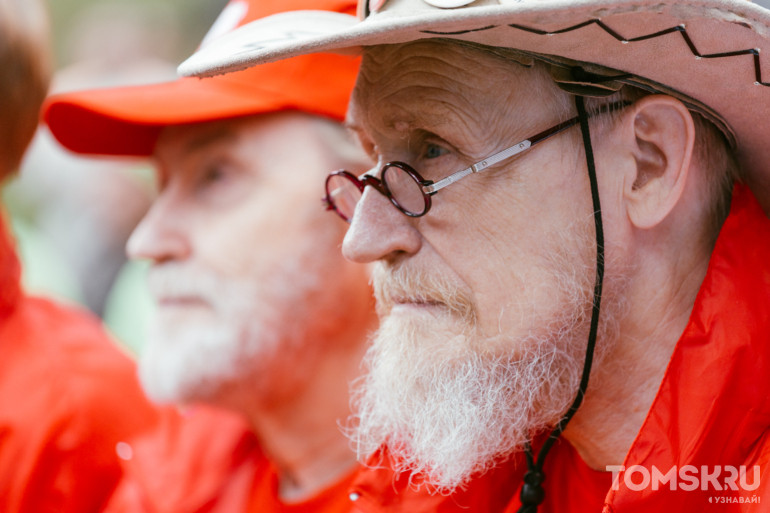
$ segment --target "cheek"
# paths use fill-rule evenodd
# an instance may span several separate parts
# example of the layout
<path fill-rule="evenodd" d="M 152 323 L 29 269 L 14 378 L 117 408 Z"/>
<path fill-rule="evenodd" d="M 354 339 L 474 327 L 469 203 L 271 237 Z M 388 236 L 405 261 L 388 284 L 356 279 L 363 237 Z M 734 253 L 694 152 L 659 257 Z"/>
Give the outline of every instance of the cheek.
<path fill-rule="evenodd" d="M 281 245 L 280 239 L 276 240 L 276 234 L 269 216 L 261 212 L 254 213 L 245 208 L 229 212 L 225 215 L 220 214 L 218 223 L 208 229 L 204 235 L 205 239 L 201 252 L 205 254 L 209 265 L 216 268 L 226 276 L 243 277 L 248 274 L 265 259 L 266 254 L 274 253 L 277 246 Z"/>
<path fill-rule="evenodd" d="M 254 268 L 263 266 L 260 262 L 270 259 L 270 255 L 281 254 L 293 227 L 282 228 L 288 218 L 286 203 L 280 200 L 281 195 L 264 193 L 265 187 L 259 187 L 243 197 L 241 201 L 209 209 L 199 214 L 196 224 L 199 228 L 196 240 L 196 251 L 205 264 L 226 276 L 243 277 L 249 274 Z"/>
<path fill-rule="evenodd" d="M 323 211 L 319 202 L 304 201 L 284 204 L 278 209 L 271 210 L 270 214 L 265 216 L 262 209 L 255 216 L 251 228 L 247 228 L 251 247 L 256 261 L 270 262 L 291 261 L 309 273 L 320 276 L 327 272 L 330 276 L 339 274 L 341 264 L 345 261 L 341 253 L 341 245 L 347 225 L 330 213 Z"/>
<path fill-rule="evenodd" d="M 584 219 L 590 219 L 590 197 L 579 200 L 583 187 L 580 172 L 568 167 L 568 171 L 552 175 L 550 182 L 544 177 L 530 177 L 525 181 L 512 180 L 499 182 L 498 187 L 486 187 L 482 201 L 466 202 L 460 207 L 446 208 L 443 220 L 425 218 L 433 232 L 431 243 L 440 257 L 471 290 L 476 303 L 479 325 L 485 335 L 491 336 L 501 332 L 512 333 L 524 328 L 528 321 L 549 308 L 549 298 L 556 292 L 559 270 L 554 268 L 554 254 L 569 251 L 573 245 L 568 238 L 572 226 Z M 440 233 L 453 233 L 451 238 L 440 237 Z"/>

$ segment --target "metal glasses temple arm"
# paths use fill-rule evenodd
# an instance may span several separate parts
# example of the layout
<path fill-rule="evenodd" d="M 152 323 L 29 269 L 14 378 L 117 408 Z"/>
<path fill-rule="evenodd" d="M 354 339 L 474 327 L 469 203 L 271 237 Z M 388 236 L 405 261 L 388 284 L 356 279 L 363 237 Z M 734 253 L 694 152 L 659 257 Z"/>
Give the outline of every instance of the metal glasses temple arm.
<path fill-rule="evenodd" d="M 422 185 L 422 189 L 425 194 L 433 194 L 470 174 L 480 172 L 491 166 L 514 156 L 528 149 L 535 144 L 561 132 L 579 123 L 579 117 L 574 117 L 545 130 L 526 140 L 522 141 L 487 158 L 467 168 L 452 174 L 436 182 Z M 619 109 L 631 104 L 631 102 L 625 101 L 618 101 L 618 102 L 607 104 L 602 106 L 595 112 L 589 114 L 589 117 L 600 114 Z"/>
<path fill-rule="evenodd" d="M 445 187 L 461 179 L 470 174 L 479 172 L 489 167 L 524 151 L 530 147 L 532 143 L 528 139 L 513 146 L 503 150 L 467 168 L 452 174 L 432 184 L 423 186 L 423 191 L 428 194 L 433 194 Z"/>
<path fill-rule="evenodd" d="M 452 174 L 432 184 L 422 186 L 424 193 L 429 194 L 434 194 L 443 188 L 461 179 L 470 174 L 480 172 L 491 166 L 510 158 L 527 150 L 533 145 L 546 139 L 578 123 L 578 117 L 566 121 L 537 134 L 529 139 L 519 142 L 514 145 L 499 152 L 467 168 Z"/>

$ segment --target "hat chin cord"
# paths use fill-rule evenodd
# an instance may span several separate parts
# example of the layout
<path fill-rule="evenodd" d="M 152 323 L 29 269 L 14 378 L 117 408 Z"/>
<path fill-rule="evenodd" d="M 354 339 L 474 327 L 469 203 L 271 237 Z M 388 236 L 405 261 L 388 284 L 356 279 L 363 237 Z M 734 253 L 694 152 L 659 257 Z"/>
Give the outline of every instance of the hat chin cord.
<path fill-rule="evenodd" d="M 530 441 L 526 443 L 524 449 L 528 469 L 524 476 L 520 496 L 522 506 L 517 513 L 536 513 L 539 505 L 545 500 L 545 491 L 542 485 L 545 479 L 543 467 L 546 456 L 582 403 L 587 388 L 592 365 L 597 334 L 604 273 L 604 237 L 601 210 L 595 166 L 588 121 L 588 117 L 583 96 L 576 95 L 575 99 L 585 151 L 593 205 L 597 251 L 595 280 L 591 322 L 583 370 L 577 394 L 572 404 L 544 442 L 535 461 Z"/>

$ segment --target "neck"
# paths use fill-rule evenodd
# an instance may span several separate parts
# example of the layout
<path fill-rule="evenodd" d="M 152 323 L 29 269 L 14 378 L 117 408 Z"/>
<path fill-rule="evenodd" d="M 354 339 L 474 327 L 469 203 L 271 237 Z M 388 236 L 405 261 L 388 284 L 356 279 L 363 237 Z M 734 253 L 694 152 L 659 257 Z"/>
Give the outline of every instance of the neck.
<path fill-rule="evenodd" d="M 637 249 L 638 263 L 623 295 L 631 309 L 622 318 L 619 325 L 619 335 L 611 350 L 594 369 L 584 403 L 570 423 L 564 434 L 591 468 L 604 471 L 608 465 L 621 465 L 643 423 L 654 400 L 677 342 L 686 327 L 695 299 L 707 269 L 709 252 L 704 252 L 685 261 L 681 256 L 694 253 L 691 246 L 676 249 L 678 256 L 665 261 L 655 254 L 655 248 L 648 252 Z"/>
<path fill-rule="evenodd" d="M 287 502 L 296 502 L 309 498 L 349 474 L 356 466 L 355 454 L 350 449 L 349 442 L 340 429 L 340 423 L 349 417 L 349 388 L 351 381 L 357 378 L 361 371 L 361 365 L 368 329 L 375 327 L 376 317 L 372 314 L 365 326 L 344 334 L 337 334 L 335 340 L 311 340 L 304 347 L 321 348 L 300 357 L 291 371 L 302 378 L 292 383 L 288 392 L 257 402 L 252 401 L 246 409 L 247 416 L 266 453 L 278 471 L 280 497 Z M 282 381 L 290 381 L 279 376 Z"/>

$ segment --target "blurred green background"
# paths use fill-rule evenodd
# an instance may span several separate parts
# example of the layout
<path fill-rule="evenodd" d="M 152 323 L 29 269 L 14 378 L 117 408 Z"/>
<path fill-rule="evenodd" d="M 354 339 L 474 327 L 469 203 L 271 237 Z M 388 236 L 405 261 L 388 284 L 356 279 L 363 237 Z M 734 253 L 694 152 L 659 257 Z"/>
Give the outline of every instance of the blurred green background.
<path fill-rule="evenodd" d="M 124 13 L 134 13 L 139 18 L 143 18 L 151 31 L 166 42 L 163 46 L 157 47 L 159 57 L 179 62 L 193 52 L 209 27 L 226 3 L 226 0 L 46 0 L 52 21 L 53 43 L 57 66 L 61 67 L 73 64 L 73 53 L 72 42 L 76 31 L 82 27 L 84 17 L 95 9 L 103 9 L 115 6 L 121 8 Z"/>

